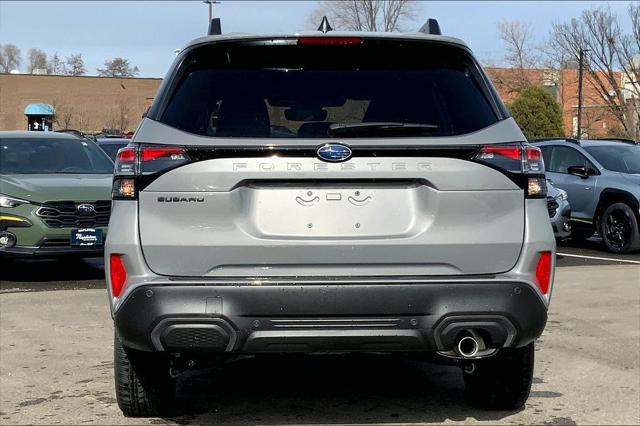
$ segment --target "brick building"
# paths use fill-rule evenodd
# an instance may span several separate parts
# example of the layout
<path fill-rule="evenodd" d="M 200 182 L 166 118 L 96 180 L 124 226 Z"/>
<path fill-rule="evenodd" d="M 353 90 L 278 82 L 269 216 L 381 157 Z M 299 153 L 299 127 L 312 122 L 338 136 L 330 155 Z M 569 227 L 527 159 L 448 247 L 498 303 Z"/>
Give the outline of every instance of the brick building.
<path fill-rule="evenodd" d="M 126 131 L 135 130 L 143 114 L 151 103 L 162 79 L 152 78 L 112 78 L 81 76 L 77 77 L 52 75 L 0 74 L 0 130 L 21 130 L 27 128 L 27 120 L 24 114 L 25 107 L 32 103 L 49 103 L 56 109 L 56 121 L 53 127 L 57 129 L 68 128 L 78 129 L 86 132 L 98 132 L 105 128 L 114 128 Z"/>
<path fill-rule="evenodd" d="M 26 129 L 27 120 L 23 113 L 28 104 L 41 102 L 53 105 L 56 110 L 55 129 L 72 128 L 88 132 L 98 132 L 105 128 L 114 128 L 126 131 L 134 130 L 146 108 L 150 105 L 161 82 L 158 78 L 112 78 L 83 76 L 79 77 L 46 75 L 22 75 L 0 74 L 0 130 Z M 577 111 L 578 73 L 576 69 L 549 70 L 538 69 L 522 70 L 503 68 L 486 68 L 502 98 L 509 104 L 519 95 L 518 85 L 513 83 L 523 77 L 533 84 L 545 87 L 555 98 L 563 110 L 565 135 L 575 135 L 577 128 Z M 584 84 L 582 127 L 584 136 L 601 137 L 615 135 L 621 126 L 607 108 L 603 99 L 592 84 L 585 77 Z M 618 72 L 616 78 L 623 78 Z"/>
<path fill-rule="evenodd" d="M 577 133 L 578 91 L 578 69 L 563 69 L 559 70 L 541 69 L 521 70 L 506 68 L 487 68 L 486 70 L 492 79 L 502 99 L 507 103 L 513 102 L 520 92 L 521 80 L 526 79 L 531 84 L 544 87 L 556 100 L 559 104 L 563 113 L 565 135 L 574 137 Z M 582 136 L 594 138 L 612 136 L 621 136 L 623 127 L 609 109 L 602 95 L 584 74 L 583 87 Z M 623 88 L 625 84 L 622 73 L 615 71 L 614 76 Z"/>

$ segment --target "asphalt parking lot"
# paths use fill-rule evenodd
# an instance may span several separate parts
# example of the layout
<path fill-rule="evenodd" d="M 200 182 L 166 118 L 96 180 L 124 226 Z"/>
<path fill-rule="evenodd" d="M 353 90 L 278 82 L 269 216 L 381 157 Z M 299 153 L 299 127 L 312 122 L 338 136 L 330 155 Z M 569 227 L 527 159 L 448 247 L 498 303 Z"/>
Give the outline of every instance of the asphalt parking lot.
<path fill-rule="evenodd" d="M 177 418 L 125 419 L 115 404 L 112 374 L 112 344 L 113 332 L 104 291 L 103 268 L 100 259 L 57 262 L 29 261 L 3 264 L 0 273 L 0 424 L 84 424 L 247 423 L 251 424 L 350 423 L 435 423 L 640 424 L 640 254 L 616 257 L 602 251 L 596 241 L 580 247 L 560 246 L 555 288 L 547 328 L 538 345 L 535 378 L 531 396 L 524 410 L 513 412 L 475 411 L 464 402 L 462 379 L 457 368 L 427 364 L 400 357 L 380 355 L 249 358 L 230 363 L 221 371 L 190 372 L 180 379 L 179 396 L 190 401 L 186 415 Z"/>

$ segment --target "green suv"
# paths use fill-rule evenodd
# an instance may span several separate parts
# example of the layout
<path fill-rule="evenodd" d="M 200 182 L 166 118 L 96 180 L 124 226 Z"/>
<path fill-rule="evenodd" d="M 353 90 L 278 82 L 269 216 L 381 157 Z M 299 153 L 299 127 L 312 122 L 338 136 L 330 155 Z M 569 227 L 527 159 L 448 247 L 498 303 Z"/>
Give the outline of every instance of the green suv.
<path fill-rule="evenodd" d="M 68 134 L 45 132 L 10 131 L 0 133 L 0 254 L 15 257 L 52 257 L 64 255 L 89 256 L 101 256 L 111 209 L 111 180 L 113 169 L 113 162 L 94 142 Z"/>

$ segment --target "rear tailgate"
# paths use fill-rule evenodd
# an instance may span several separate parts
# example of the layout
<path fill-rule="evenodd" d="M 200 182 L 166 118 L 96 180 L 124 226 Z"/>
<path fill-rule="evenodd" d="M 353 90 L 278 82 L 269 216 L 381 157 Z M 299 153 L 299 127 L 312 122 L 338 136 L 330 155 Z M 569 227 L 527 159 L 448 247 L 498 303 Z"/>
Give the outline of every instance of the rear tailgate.
<path fill-rule="evenodd" d="M 145 257 L 151 269 L 159 274 L 177 276 L 267 277 L 274 276 L 428 275 L 490 274 L 509 270 L 517 261 L 523 240 L 524 224 L 524 192 L 503 174 L 487 166 L 455 158 L 355 158 L 344 164 L 329 164 L 310 158 L 271 158 L 213 159 L 190 164 L 165 173 L 139 194 L 140 236 Z"/>

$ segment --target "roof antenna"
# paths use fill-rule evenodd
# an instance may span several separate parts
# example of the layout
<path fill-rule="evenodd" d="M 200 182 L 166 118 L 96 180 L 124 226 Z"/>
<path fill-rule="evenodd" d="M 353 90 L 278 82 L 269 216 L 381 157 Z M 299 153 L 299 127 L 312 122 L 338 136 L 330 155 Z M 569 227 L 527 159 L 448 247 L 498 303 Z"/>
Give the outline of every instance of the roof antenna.
<path fill-rule="evenodd" d="M 208 30 L 208 35 L 220 35 L 222 34 L 221 25 L 221 19 L 219 18 L 213 18 L 215 19 L 211 19 Z"/>
<path fill-rule="evenodd" d="M 326 33 L 333 30 L 333 29 L 330 25 L 328 20 L 326 16 L 323 16 L 320 26 L 318 27 L 318 31 L 321 31 L 322 33 Z"/>

